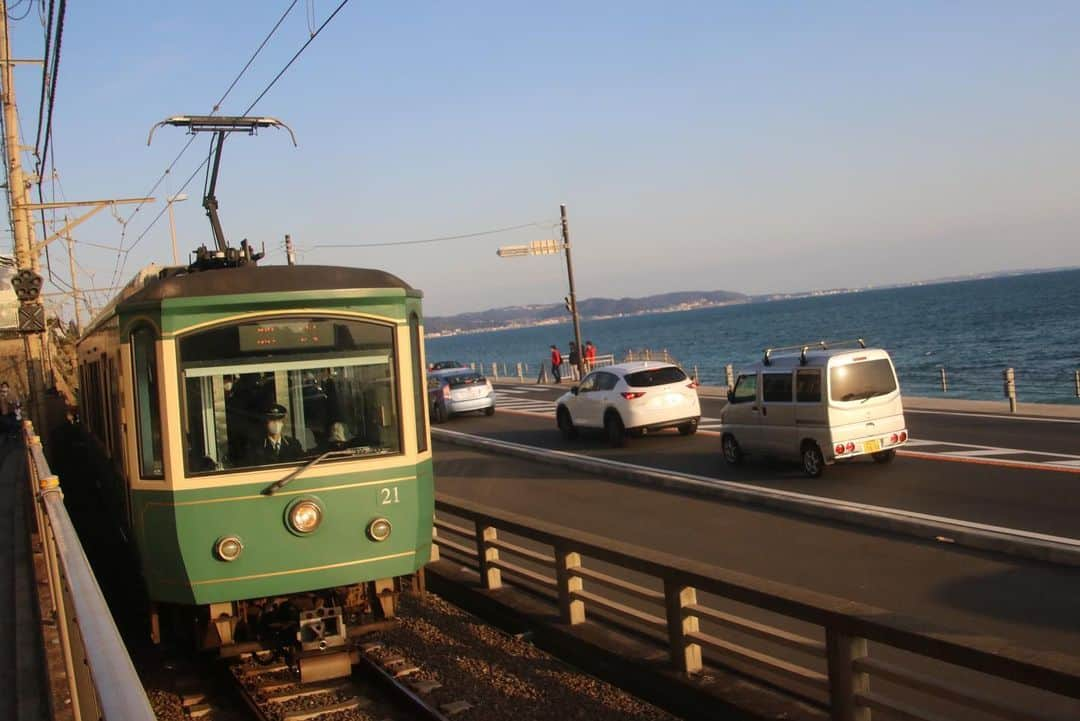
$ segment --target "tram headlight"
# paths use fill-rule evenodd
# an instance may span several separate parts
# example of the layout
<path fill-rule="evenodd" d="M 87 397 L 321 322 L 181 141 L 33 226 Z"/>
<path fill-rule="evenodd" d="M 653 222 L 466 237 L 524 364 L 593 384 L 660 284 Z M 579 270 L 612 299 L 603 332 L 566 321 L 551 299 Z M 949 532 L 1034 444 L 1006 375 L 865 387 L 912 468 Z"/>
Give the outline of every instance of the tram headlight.
<path fill-rule="evenodd" d="M 373 520 L 369 523 L 366 532 L 369 538 L 376 542 L 381 542 L 386 540 L 390 535 L 392 531 L 392 525 L 388 519 L 380 517 Z"/>
<path fill-rule="evenodd" d="M 317 501 L 309 498 L 300 500 L 290 505 L 287 511 L 287 520 L 290 530 L 299 535 L 306 535 L 316 531 L 321 524 L 323 516 L 323 509 Z"/>
<path fill-rule="evenodd" d="M 240 538 L 234 535 L 230 535 L 219 538 L 215 543 L 214 551 L 217 558 L 222 561 L 229 562 L 236 560 L 241 554 L 244 547 Z"/>

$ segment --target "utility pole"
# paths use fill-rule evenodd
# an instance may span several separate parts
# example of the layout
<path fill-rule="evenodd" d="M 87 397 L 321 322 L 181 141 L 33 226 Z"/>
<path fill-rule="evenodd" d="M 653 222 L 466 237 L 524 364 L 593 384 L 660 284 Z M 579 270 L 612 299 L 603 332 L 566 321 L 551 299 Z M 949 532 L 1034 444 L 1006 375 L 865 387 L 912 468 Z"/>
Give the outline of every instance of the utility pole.
<path fill-rule="evenodd" d="M 69 233 L 66 238 L 69 262 L 69 269 L 71 282 L 74 316 L 76 328 L 76 334 L 81 336 L 82 328 L 80 305 L 80 295 L 78 287 L 76 268 L 74 257 L 74 241 Z"/>
<path fill-rule="evenodd" d="M 569 288 L 569 295 L 577 355 L 577 367 L 579 378 L 584 378 L 584 362 L 580 328 L 580 322 L 575 290 L 571 251 L 566 205 L 560 204 L 562 236 L 564 249 L 567 265 Z"/>
<path fill-rule="evenodd" d="M 290 234 L 285 234 L 285 244 L 287 260 L 288 265 L 293 266 L 296 264 L 295 250 L 293 244 Z"/>
<path fill-rule="evenodd" d="M 28 380 L 33 418 L 39 429 L 46 431 L 44 413 L 44 380 L 42 376 L 42 335 L 45 331 L 44 308 L 39 297 L 41 285 L 38 255 L 34 250 L 34 227 L 31 219 L 28 195 L 28 186 L 21 164 L 21 149 L 18 130 L 19 126 L 14 85 L 14 60 L 11 56 L 7 0 L 0 0 L 0 76 L 3 94 L 4 144 L 8 178 L 8 199 L 13 229 L 16 259 L 19 272 L 16 278 L 18 285 L 15 289 L 20 300 L 19 317 L 19 329 L 24 335 L 24 348 L 26 355 Z"/>

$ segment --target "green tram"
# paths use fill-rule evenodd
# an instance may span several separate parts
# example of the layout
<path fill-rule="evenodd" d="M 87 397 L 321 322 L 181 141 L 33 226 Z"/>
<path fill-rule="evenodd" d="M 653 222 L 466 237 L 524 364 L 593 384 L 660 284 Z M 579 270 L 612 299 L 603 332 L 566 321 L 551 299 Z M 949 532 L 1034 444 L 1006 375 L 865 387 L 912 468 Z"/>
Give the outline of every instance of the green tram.
<path fill-rule="evenodd" d="M 347 626 L 390 615 L 403 578 L 416 574 L 430 557 L 433 511 L 433 480 L 425 385 L 421 293 L 388 272 L 321 266 L 264 266 L 248 263 L 236 267 L 170 268 L 137 278 L 94 322 L 78 343 L 83 421 L 116 468 L 119 482 L 110 499 L 123 531 L 138 552 L 156 636 L 166 615 L 195 618 L 202 647 L 240 647 L 277 635 L 299 640 L 305 651 L 324 652 L 345 645 Z"/>

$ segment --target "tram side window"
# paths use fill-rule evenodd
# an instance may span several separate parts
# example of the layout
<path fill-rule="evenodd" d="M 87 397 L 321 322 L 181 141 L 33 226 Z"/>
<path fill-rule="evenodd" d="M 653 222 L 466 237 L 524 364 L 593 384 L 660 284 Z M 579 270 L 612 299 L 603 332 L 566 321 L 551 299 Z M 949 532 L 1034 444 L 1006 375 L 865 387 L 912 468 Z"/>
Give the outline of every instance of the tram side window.
<path fill-rule="evenodd" d="M 287 318 L 225 325 L 180 339 L 184 432 L 188 475 L 314 460 L 327 451 L 351 451 L 355 457 L 401 453 L 401 431 L 393 326 L 337 319 Z"/>
<path fill-rule="evenodd" d="M 409 320 L 411 347 L 411 361 L 413 372 L 413 390 L 416 419 L 415 424 L 416 428 L 417 450 L 422 453 L 428 449 L 428 433 L 426 425 L 425 407 L 427 402 L 424 367 L 422 360 L 422 343 L 419 318 L 418 314 L 412 313 Z"/>
<path fill-rule="evenodd" d="M 163 461 L 159 406 L 159 386 L 156 363 L 155 333 L 150 327 L 142 327 L 132 332 L 132 338 L 134 381 L 134 391 L 136 400 L 137 428 L 140 474 L 144 478 L 163 478 Z"/>

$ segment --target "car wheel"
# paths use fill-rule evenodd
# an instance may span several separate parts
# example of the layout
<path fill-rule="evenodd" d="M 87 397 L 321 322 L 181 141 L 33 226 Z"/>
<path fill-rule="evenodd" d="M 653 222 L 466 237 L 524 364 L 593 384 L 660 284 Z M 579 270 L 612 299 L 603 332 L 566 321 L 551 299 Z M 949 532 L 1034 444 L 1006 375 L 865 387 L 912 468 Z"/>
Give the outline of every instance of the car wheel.
<path fill-rule="evenodd" d="M 725 461 L 731 465 L 739 465 L 743 459 L 743 454 L 737 441 L 733 435 L 729 434 L 725 434 L 722 439 L 722 450 Z"/>
<path fill-rule="evenodd" d="M 871 454 L 872 458 L 875 463 L 883 464 L 891 462 L 895 458 L 896 454 L 895 448 L 882 451 Z"/>
<path fill-rule="evenodd" d="M 557 414 L 557 425 L 562 435 L 565 440 L 573 440 L 577 438 L 578 433 L 572 421 L 569 411 L 564 407 L 559 407 Z"/>
<path fill-rule="evenodd" d="M 686 436 L 695 434 L 698 429 L 698 421 L 695 419 L 682 424 L 678 426 L 678 430 L 681 435 Z"/>
<path fill-rule="evenodd" d="M 816 443 L 809 442 L 803 445 L 802 454 L 802 464 L 804 473 L 811 478 L 816 478 L 821 476 L 825 466 L 825 461 L 820 449 Z"/>
<path fill-rule="evenodd" d="M 604 424 L 604 429 L 609 445 L 614 448 L 625 446 L 626 436 L 626 432 L 623 423 L 617 413 L 612 412 L 605 417 Z"/>
<path fill-rule="evenodd" d="M 484 414 L 489 417 L 494 415 L 495 413 L 495 406 L 493 405 L 483 410 Z"/>

